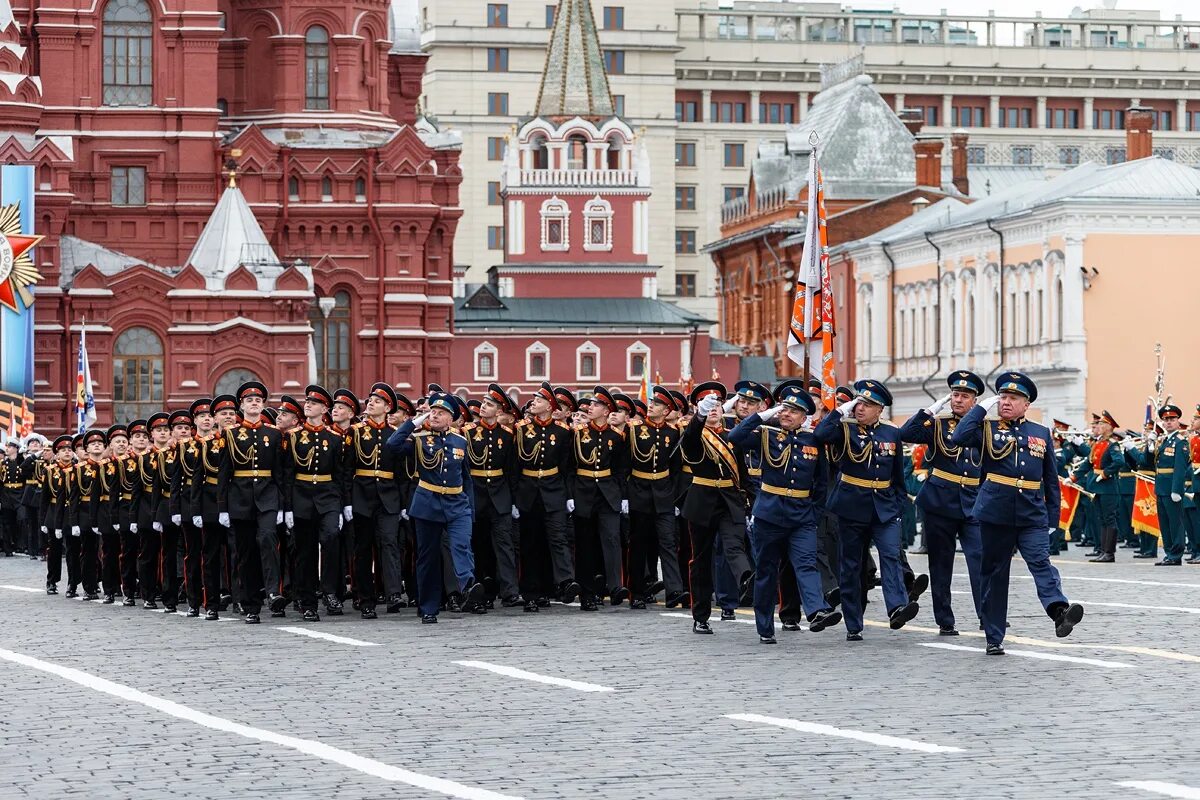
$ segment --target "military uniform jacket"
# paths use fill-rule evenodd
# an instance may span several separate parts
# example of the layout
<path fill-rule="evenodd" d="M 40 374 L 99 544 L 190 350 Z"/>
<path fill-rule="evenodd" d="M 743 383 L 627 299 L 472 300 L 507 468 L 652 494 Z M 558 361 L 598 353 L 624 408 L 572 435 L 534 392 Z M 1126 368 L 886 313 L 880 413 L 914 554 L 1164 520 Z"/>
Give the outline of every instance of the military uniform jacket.
<path fill-rule="evenodd" d="M 176 481 L 180 463 L 178 447 L 174 444 L 164 449 L 155 452 L 153 483 L 153 490 L 150 496 L 152 504 L 152 519 L 164 526 L 169 525 L 172 512 L 172 502 L 175 498 L 173 487 Z"/>
<path fill-rule="evenodd" d="M 1095 493 L 1105 495 L 1118 495 L 1125 494 L 1123 483 L 1127 480 L 1134 480 L 1129 470 L 1120 446 L 1120 439 L 1114 438 L 1097 444 L 1103 446 L 1099 460 L 1093 459 L 1096 463 L 1096 483 Z M 1128 493 L 1132 495 L 1132 488 Z"/>
<path fill-rule="evenodd" d="M 395 430 L 385 422 L 378 427 L 369 420 L 353 427 L 344 439 L 344 454 L 351 483 L 350 496 L 354 515 L 372 516 L 380 509 L 390 515 L 398 515 L 406 508 L 410 492 L 405 491 L 409 483 L 407 462 L 396 451 L 384 446 Z"/>
<path fill-rule="evenodd" d="M 351 485 L 343 450 L 346 434 L 340 434 L 325 426 L 314 427 L 306 423 L 300 427 L 289 431 L 284 440 L 283 477 L 283 508 L 304 519 L 311 519 L 331 513 L 340 513 L 343 507 L 350 505 Z"/>
<path fill-rule="evenodd" d="M 170 489 L 169 514 L 181 516 L 183 522 L 190 524 L 191 518 L 198 513 L 198 508 L 193 501 L 194 487 L 198 474 L 202 474 L 201 453 L 201 445 L 198 437 L 194 436 L 188 440 L 177 443 L 175 447 L 177 465 Z"/>
<path fill-rule="evenodd" d="M 514 502 L 521 512 L 529 511 L 539 496 L 547 509 L 565 509 L 567 500 L 571 497 L 573 473 L 575 469 L 574 446 L 574 432 L 567 424 L 553 419 L 543 422 L 535 419 L 518 421 L 515 427 L 516 463 L 517 473 Z"/>
<path fill-rule="evenodd" d="M 20 505 L 25 485 L 21 475 L 21 468 L 22 460 L 19 456 L 14 460 L 4 458 L 0 465 L 0 483 L 2 487 L 0 491 L 0 508 L 15 511 Z"/>
<path fill-rule="evenodd" d="M 468 445 L 468 453 L 475 494 L 475 508 L 489 506 L 498 514 L 508 514 L 513 506 L 514 488 L 517 478 L 515 428 L 508 426 L 481 422 L 465 425 L 462 431 Z"/>
<path fill-rule="evenodd" d="M 138 522 L 138 513 L 142 495 L 139 471 L 139 458 L 130 451 L 125 456 L 115 460 L 117 483 L 113 490 L 114 496 L 115 522 L 124 526 Z"/>
<path fill-rule="evenodd" d="M 780 427 L 764 424 L 757 413 L 747 417 L 730 433 L 729 438 L 741 451 L 761 465 L 761 483 L 752 508 L 755 519 L 790 528 L 816 525 L 817 515 L 812 493 L 819 479 L 825 449 L 811 432 L 801 430 L 787 431 Z"/>
<path fill-rule="evenodd" d="M 625 436 L 629 450 L 629 476 L 626 487 L 631 513 L 648 514 L 664 514 L 674 512 L 680 492 L 680 482 L 683 478 L 680 445 L 681 431 L 667 422 L 657 426 L 646 421 L 636 425 L 628 424 Z"/>
<path fill-rule="evenodd" d="M 574 489 L 575 513 L 581 516 L 590 516 L 597 508 L 606 506 L 610 511 L 619 512 L 622 500 L 627 499 L 626 480 L 629 458 L 624 435 L 610 426 L 598 427 L 591 421 L 574 429 L 576 467 Z"/>
<path fill-rule="evenodd" d="M 922 466 L 928 470 L 928 475 L 921 489 L 916 495 L 916 505 L 926 511 L 947 518 L 959 520 L 971 518 L 979 490 L 981 470 L 981 456 L 978 448 L 958 446 L 952 443 L 952 436 L 960 421 L 952 415 L 945 417 L 934 417 L 922 409 L 911 417 L 899 430 L 903 442 L 926 445 L 929 450 Z"/>
<path fill-rule="evenodd" d="M 753 506 L 756 497 L 762 480 L 763 470 L 761 462 L 761 454 L 757 451 L 750 451 L 735 443 L 735 447 L 741 467 L 741 486 L 750 506 Z M 739 419 L 734 413 L 723 416 L 722 423 L 726 430 L 732 433 L 743 420 Z"/>
<path fill-rule="evenodd" d="M 723 510 L 727 511 L 736 525 L 745 521 L 745 498 L 739 486 L 741 475 L 741 462 L 725 431 L 708 428 L 703 417 L 697 414 L 689 422 L 683 431 L 681 439 L 681 452 L 684 463 L 691 468 L 691 483 L 681 506 L 681 514 L 691 522 L 708 527 Z"/>
<path fill-rule="evenodd" d="M 1155 470 L 1155 496 L 1168 497 L 1174 493 L 1183 495 L 1187 479 L 1190 475 L 1190 447 L 1186 438 L 1180 431 L 1165 435 L 1153 450 L 1145 449 L 1139 452 L 1138 459 L 1142 468 Z"/>
<path fill-rule="evenodd" d="M 210 525 L 218 522 L 220 512 L 224 510 L 218 489 L 220 470 L 225 444 L 224 432 L 216 432 L 205 438 L 199 437 L 195 440 L 198 464 L 189 488 L 191 499 L 191 515 L 201 516 L 204 523 Z"/>
<path fill-rule="evenodd" d="M 102 473 L 106 466 L 105 462 L 97 462 L 89 459 L 74 466 L 74 477 L 69 492 L 70 526 L 78 526 L 82 533 L 89 533 L 101 526 L 100 509 L 103 494 Z"/>
<path fill-rule="evenodd" d="M 1055 455 L 1050 431 L 1046 427 L 1023 418 L 1011 421 L 985 419 L 986 411 L 979 405 L 965 415 L 952 436 L 954 444 L 981 448 L 983 478 L 975 508 L 975 517 L 981 522 L 1023 528 L 1050 528 L 1051 520 L 1057 526 L 1060 512 L 1060 492 Z"/>
<path fill-rule="evenodd" d="M 283 449 L 283 436 L 279 430 L 261 420 L 254 424 L 244 421 L 224 431 L 220 455 L 217 489 L 219 511 L 229 513 L 231 519 L 250 519 L 262 513 L 283 510 L 283 466 L 286 455 Z"/>
<path fill-rule="evenodd" d="M 155 472 L 157 468 L 157 452 L 152 448 L 136 456 L 137 462 L 134 483 L 135 487 L 134 492 L 138 498 L 134 501 L 137 515 L 130 520 L 138 524 L 140 531 L 149 529 L 154 519 L 154 490 Z"/>
<path fill-rule="evenodd" d="M 474 517 L 474 492 L 465 437 L 452 431 L 436 432 L 426 428 L 415 432 L 413 422 L 409 420 L 400 425 L 387 442 L 387 447 L 403 455 L 413 454 L 416 460 L 418 481 L 408 512 L 410 518 L 432 522 L 443 523 L 464 516 Z"/>
<path fill-rule="evenodd" d="M 56 461 L 48 465 L 44 477 L 41 498 L 43 523 L 51 533 L 57 529 L 68 533 L 69 523 L 69 510 L 70 492 L 73 481 L 74 470 L 73 466 L 62 466 Z"/>
<path fill-rule="evenodd" d="M 839 471 L 828 494 L 827 508 L 840 517 L 858 522 L 889 521 L 902 515 L 907 496 L 904 480 L 903 445 L 899 428 L 880 421 L 870 428 L 846 419 L 835 409 L 824 416 L 813 433 L 818 441 L 831 447 L 829 452 Z"/>
<path fill-rule="evenodd" d="M 23 486 L 21 504 L 30 509 L 40 509 L 42 486 L 48 463 L 45 459 L 30 457 L 23 460 L 21 465 L 20 476 Z"/>

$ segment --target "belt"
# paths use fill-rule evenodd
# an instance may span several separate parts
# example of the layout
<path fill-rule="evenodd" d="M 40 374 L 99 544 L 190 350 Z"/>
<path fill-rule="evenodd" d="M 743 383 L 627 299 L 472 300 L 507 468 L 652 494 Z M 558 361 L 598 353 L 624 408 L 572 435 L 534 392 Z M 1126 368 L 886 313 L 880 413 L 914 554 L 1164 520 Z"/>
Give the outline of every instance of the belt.
<path fill-rule="evenodd" d="M 793 498 L 807 498 L 811 495 L 811 491 L 807 489 L 791 489 L 779 487 L 764 483 L 760 487 L 763 492 L 770 494 Z"/>
<path fill-rule="evenodd" d="M 1041 488 L 1041 481 L 1037 480 L 1016 478 L 1001 475 L 987 474 L 986 480 L 1004 485 L 1015 487 L 1019 490 L 1026 490 L 1035 491 Z"/>
<path fill-rule="evenodd" d="M 1120 478 L 1130 478 L 1135 477 L 1135 472 L 1122 472 L 1118 474 Z"/>
<path fill-rule="evenodd" d="M 841 473 L 839 479 L 843 482 L 853 486 L 875 490 L 880 490 L 889 488 L 892 484 L 887 480 L 871 480 L 858 478 Z"/>
<path fill-rule="evenodd" d="M 5 483 L 3 488 L 10 489 L 17 489 L 22 488 L 26 484 L 19 482 L 13 483 Z"/>
<path fill-rule="evenodd" d="M 319 474 L 295 474 L 295 480 L 307 483 L 315 484 L 331 482 L 333 479 L 333 475 Z"/>
<path fill-rule="evenodd" d="M 394 479 L 394 473 L 389 471 L 360 469 L 355 471 L 355 477 L 380 478 L 381 479 L 390 480 Z"/>
<path fill-rule="evenodd" d="M 1159 468 L 1155 470 L 1157 474 L 1173 474 L 1176 470 L 1173 468 Z"/>
<path fill-rule="evenodd" d="M 681 467 L 683 472 L 688 474 L 692 474 L 693 471 L 690 465 L 685 464 Z"/>
<path fill-rule="evenodd" d="M 161 491 L 161 496 L 166 498 L 170 498 L 172 492 L 168 491 L 163 491 L 162 493 Z"/>
<path fill-rule="evenodd" d="M 725 479 L 712 479 L 700 477 L 693 477 L 692 481 L 692 485 L 699 486 L 717 488 L 731 488 L 735 486 L 734 480 Z"/>
<path fill-rule="evenodd" d="M 153 490 L 152 487 L 143 486 L 143 492 L 146 493 L 152 493 Z"/>
<path fill-rule="evenodd" d="M 537 478 L 550 477 L 557 475 L 559 471 L 558 467 L 547 469 L 541 469 L 537 470 L 523 469 L 522 474 L 527 477 Z"/>
<path fill-rule="evenodd" d="M 747 468 L 747 475 L 755 477 L 761 477 L 762 473 L 762 468 Z"/>
<path fill-rule="evenodd" d="M 103 502 L 107 502 L 111 499 L 109 495 L 101 495 L 100 497 L 100 501 Z"/>
<path fill-rule="evenodd" d="M 132 493 L 123 493 L 119 496 L 121 500 L 128 501 L 132 500 Z"/>
<path fill-rule="evenodd" d="M 210 476 L 206 476 L 204 480 L 206 484 L 213 485 L 217 485 L 219 480 L 215 477 Z"/>
<path fill-rule="evenodd" d="M 975 487 L 980 485 L 980 479 L 967 476 L 960 476 L 935 468 L 932 471 L 932 476 L 964 486 L 968 486 Z"/>
<path fill-rule="evenodd" d="M 670 476 L 670 471 L 666 470 L 657 472 L 645 472 L 637 470 L 633 470 L 631 473 L 632 477 L 640 479 L 652 481 L 667 478 Z"/>
<path fill-rule="evenodd" d="M 481 470 L 471 469 L 470 473 L 472 477 L 485 478 L 503 477 L 506 472 L 502 469 Z"/>
<path fill-rule="evenodd" d="M 238 470 L 233 472 L 233 478 L 263 478 L 272 477 L 272 472 L 268 470 L 253 469 L 251 470 Z"/>
<path fill-rule="evenodd" d="M 25 483 L 26 486 L 36 486 L 38 485 L 38 481 L 34 480 L 27 480 Z"/>
<path fill-rule="evenodd" d="M 423 480 L 418 480 L 418 487 L 438 494 L 451 495 L 459 494 L 463 492 L 463 486 L 450 487 L 431 484 Z"/>
<path fill-rule="evenodd" d="M 609 477 L 612 475 L 611 469 L 605 469 L 603 470 L 577 470 L 576 472 L 577 476 L 586 478 L 599 479 Z"/>

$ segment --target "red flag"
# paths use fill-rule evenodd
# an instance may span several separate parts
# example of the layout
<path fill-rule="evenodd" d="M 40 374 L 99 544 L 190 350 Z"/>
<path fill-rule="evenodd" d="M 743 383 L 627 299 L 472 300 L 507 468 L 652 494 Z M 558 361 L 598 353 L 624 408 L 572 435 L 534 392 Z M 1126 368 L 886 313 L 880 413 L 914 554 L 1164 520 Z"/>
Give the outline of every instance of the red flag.
<path fill-rule="evenodd" d="M 1066 533 L 1068 541 L 1070 540 L 1070 531 L 1076 511 L 1078 510 L 1081 495 L 1079 486 L 1067 482 L 1060 477 L 1060 517 L 1058 527 Z"/>
<path fill-rule="evenodd" d="M 1137 477 L 1134 497 L 1132 517 L 1132 528 L 1140 533 L 1149 533 L 1161 540 L 1161 533 L 1153 478 L 1145 476 L 1141 473 L 1135 473 Z"/>

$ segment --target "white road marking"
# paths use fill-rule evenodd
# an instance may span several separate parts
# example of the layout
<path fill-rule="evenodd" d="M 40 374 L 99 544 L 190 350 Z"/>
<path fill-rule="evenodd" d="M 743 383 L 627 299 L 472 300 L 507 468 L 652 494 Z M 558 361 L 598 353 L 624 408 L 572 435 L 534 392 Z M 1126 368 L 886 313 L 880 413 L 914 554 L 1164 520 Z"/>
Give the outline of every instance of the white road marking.
<path fill-rule="evenodd" d="M 288 632 L 316 639 L 320 639 L 330 641 L 341 644 L 363 647 L 371 647 L 380 646 L 380 644 L 327 633 L 308 628 L 284 626 L 276 626 L 277 630 Z"/>
<path fill-rule="evenodd" d="M 1123 603 L 1103 602 L 1093 600 L 1076 598 L 1076 602 L 1078 602 L 1086 607 L 1094 606 L 1143 610 L 1164 611 L 1177 612 L 1200 615 L 1200 608 L 1194 607 L 1165 606 Z M 972 592 L 961 590 L 952 590 L 952 594 L 970 596 Z"/>
<path fill-rule="evenodd" d="M 586 692 L 613 692 L 613 688 L 590 683 L 543 675 L 515 668 L 474 660 L 462 660 L 451 662 L 457 665 L 481 669 L 502 675 L 550 685 L 554 685 Z"/>
<path fill-rule="evenodd" d="M 874 733 L 836 728 L 831 726 L 792 719 L 766 716 L 755 714 L 726 714 L 725 718 L 780 727 L 807 733 L 851 739 L 881 746 L 898 748 L 928 753 L 948 753 L 965 752 L 962 748 L 946 746 Z"/>
<path fill-rule="evenodd" d="M 45 591 L 44 587 L 43 589 L 14 585 L 9 585 L 6 584 L 0 585 L 0 589 L 33 593 L 40 593 Z"/>
<path fill-rule="evenodd" d="M 1095 577 L 1060 574 L 1060 577 L 1065 581 L 1095 582 L 1132 585 L 1183 588 L 1195 588 L 1200 589 L 1200 583 L 1169 582 Z M 1032 576 L 1028 575 L 1017 574 L 1010 576 L 1015 579 L 1033 580 Z M 955 574 L 955 578 L 967 580 L 970 576 Z"/>
<path fill-rule="evenodd" d="M 1115 669 L 1132 669 L 1134 665 L 1121 662 L 1110 661 L 1027 651 L 1006 649 L 1008 655 L 1060 662 L 1064 662 Z M 983 652 L 979 648 L 942 643 L 923 643 L 919 646 L 931 648 L 979 653 Z"/>
<path fill-rule="evenodd" d="M 671 612 L 660 612 L 659 616 L 692 619 L 691 615 L 687 613 Z M 739 618 L 731 621 L 743 624 L 756 625 L 756 622 L 752 619 L 741 619 Z M 799 629 L 802 631 L 809 631 L 807 626 L 801 625 Z M 724 621 L 716 619 L 717 624 Z M 778 618 L 775 622 L 779 623 Z"/>
<path fill-rule="evenodd" d="M 1159 781 L 1126 781 L 1116 783 L 1115 785 L 1127 788 L 1137 789 L 1183 800 L 1200 800 L 1200 789 L 1177 784 Z"/>
<path fill-rule="evenodd" d="M 214 730 L 235 734 L 250 739 L 284 747 L 388 781 L 407 784 L 425 790 L 465 800 L 520 800 L 511 796 L 435 777 L 413 772 L 324 744 L 246 725 L 202 712 L 176 702 L 155 696 L 86 672 L 0 648 L 0 659 L 41 671 L 122 700 L 141 705 L 170 716 Z"/>

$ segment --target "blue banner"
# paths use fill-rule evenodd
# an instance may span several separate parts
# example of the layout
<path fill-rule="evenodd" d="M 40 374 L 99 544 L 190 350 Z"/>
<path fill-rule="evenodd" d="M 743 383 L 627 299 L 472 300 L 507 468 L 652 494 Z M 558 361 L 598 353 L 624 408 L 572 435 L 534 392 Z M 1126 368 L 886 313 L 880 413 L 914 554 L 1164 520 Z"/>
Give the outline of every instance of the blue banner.
<path fill-rule="evenodd" d="M 34 232 L 34 167 L 30 165 L 0 165 L 0 432 L 6 435 L 20 435 L 32 428 L 34 384 L 34 324 L 33 287 L 39 278 L 33 258 L 34 246 L 42 238 Z"/>

